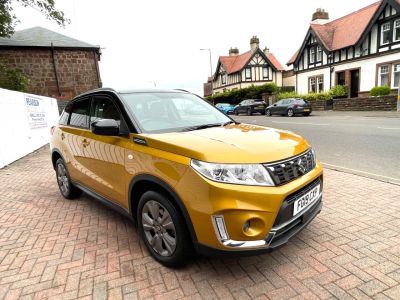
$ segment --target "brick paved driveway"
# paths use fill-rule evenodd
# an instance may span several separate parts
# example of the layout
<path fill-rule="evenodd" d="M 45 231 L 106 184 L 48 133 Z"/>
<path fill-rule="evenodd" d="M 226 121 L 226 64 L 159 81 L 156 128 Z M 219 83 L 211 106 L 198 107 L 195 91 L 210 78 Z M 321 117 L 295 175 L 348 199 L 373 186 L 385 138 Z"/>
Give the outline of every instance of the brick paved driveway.
<path fill-rule="evenodd" d="M 47 149 L 41 150 L 0 171 L 0 297 L 9 299 L 72 298 L 119 299 L 152 298 L 199 298 L 244 299 L 249 298 L 272 299 L 303 298 L 307 299 L 352 298 L 400 299 L 400 187 L 352 175 L 326 170 L 325 176 L 324 210 L 311 225 L 285 247 L 270 254 L 243 258 L 217 259 L 200 258 L 182 270 L 170 270 L 159 265 L 148 255 L 133 226 L 128 220 L 104 207 L 86 195 L 76 201 L 65 201 L 59 194 Z"/>

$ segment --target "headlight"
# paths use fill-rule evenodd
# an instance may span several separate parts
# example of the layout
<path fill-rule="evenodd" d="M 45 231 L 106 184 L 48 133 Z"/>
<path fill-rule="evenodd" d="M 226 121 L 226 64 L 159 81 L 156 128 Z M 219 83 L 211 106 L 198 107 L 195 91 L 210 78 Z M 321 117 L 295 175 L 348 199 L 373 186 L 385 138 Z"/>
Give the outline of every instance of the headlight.
<path fill-rule="evenodd" d="M 191 159 L 191 167 L 205 177 L 211 180 L 224 183 L 239 184 L 243 185 L 266 186 L 275 186 L 267 170 L 260 164 L 221 164 L 209 163 Z"/>

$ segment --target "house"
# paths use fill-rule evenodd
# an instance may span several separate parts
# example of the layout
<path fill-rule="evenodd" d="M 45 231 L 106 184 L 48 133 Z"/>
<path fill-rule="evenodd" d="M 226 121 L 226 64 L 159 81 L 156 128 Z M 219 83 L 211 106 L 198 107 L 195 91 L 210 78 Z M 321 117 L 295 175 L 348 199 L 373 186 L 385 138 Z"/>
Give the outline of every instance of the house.
<path fill-rule="evenodd" d="M 102 86 L 98 64 L 101 54 L 100 47 L 89 44 L 46 29 L 41 27 L 36 27 L 19 31 L 9 38 L 0 38 L 0 63 L 9 68 L 21 70 L 30 82 L 28 92 L 35 94 L 52 97 L 63 100 L 70 99 L 79 94 L 88 90 L 100 87 Z"/>
<path fill-rule="evenodd" d="M 270 51 L 266 47 L 263 51 L 259 47 L 259 39 L 257 36 L 253 36 L 250 41 L 250 50 L 241 54 L 237 48 L 231 48 L 229 51 L 229 56 L 220 56 L 218 61 L 216 70 L 212 78 L 208 78 L 208 85 L 205 83 L 205 89 L 206 87 L 210 88 L 210 82 L 212 82 L 212 92 L 214 94 L 235 89 L 244 88 L 253 85 L 261 85 L 267 83 L 275 83 L 279 86 L 282 86 L 282 75 L 284 68 Z M 205 90 L 205 96 L 208 91 Z"/>
<path fill-rule="evenodd" d="M 328 91 L 333 85 L 344 85 L 348 87 L 349 97 L 368 96 L 370 90 L 375 86 L 389 85 L 393 89 L 398 88 L 400 75 L 400 0 L 382 0 L 335 20 L 329 21 L 329 13 L 319 8 L 313 15 L 311 24 L 300 48 L 293 56 L 287 64 L 293 66 L 297 93 L 303 93 Z"/>

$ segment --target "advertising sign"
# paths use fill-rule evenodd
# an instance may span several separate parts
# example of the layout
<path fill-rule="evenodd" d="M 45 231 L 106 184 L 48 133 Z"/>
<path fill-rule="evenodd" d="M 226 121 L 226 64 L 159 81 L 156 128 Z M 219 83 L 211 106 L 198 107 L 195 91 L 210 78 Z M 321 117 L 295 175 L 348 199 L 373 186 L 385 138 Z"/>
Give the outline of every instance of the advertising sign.
<path fill-rule="evenodd" d="M 40 98 L 29 95 L 24 95 L 25 100 L 25 104 L 27 112 L 28 123 L 30 128 L 33 129 L 38 128 L 47 127 L 47 123 L 46 112 L 44 101 Z"/>

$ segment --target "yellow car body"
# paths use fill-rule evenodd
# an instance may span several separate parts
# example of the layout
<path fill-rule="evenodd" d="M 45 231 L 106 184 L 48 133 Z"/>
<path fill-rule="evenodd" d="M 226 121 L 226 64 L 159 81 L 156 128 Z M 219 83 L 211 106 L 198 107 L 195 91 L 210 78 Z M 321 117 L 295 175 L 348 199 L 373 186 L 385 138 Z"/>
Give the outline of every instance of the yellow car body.
<path fill-rule="evenodd" d="M 54 130 L 51 141 L 52 159 L 54 165 L 59 158 L 64 159 L 72 183 L 117 210 L 135 219 L 137 214 L 137 205 L 141 194 L 145 189 L 154 188 L 168 195 L 179 211 L 186 225 L 194 246 L 199 252 L 209 254 L 215 253 L 272 249 L 281 245 L 303 228 L 320 212 L 322 204 L 322 166 L 316 159 L 312 168 L 303 175 L 278 186 L 254 186 L 217 182 L 204 176 L 191 167 L 191 159 L 207 162 L 229 164 L 289 164 L 306 153 L 311 154 L 311 148 L 304 138 L 290 132 L 248 124 L 233 124 L 201 130 L 182 132 L 152 133 L 130 133 L 124 136 L 111 136 L 97 135 L 88 128 L 79 128 L 65 124 L 60 124 Z M 313 184 L 321 186 L 314 202 L 304 213 L 292 217 L 290 212 L 281 223 L 277 223 L 277 219 L 287 199 L 305 190 Z M 278 238 L 274 237 L 282 227 L 289 226 Z"/>

